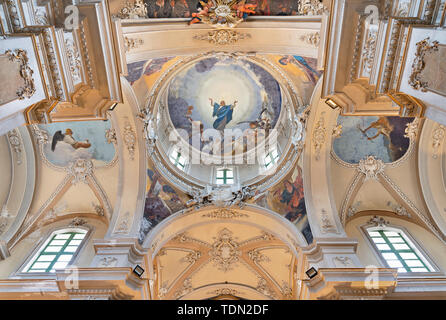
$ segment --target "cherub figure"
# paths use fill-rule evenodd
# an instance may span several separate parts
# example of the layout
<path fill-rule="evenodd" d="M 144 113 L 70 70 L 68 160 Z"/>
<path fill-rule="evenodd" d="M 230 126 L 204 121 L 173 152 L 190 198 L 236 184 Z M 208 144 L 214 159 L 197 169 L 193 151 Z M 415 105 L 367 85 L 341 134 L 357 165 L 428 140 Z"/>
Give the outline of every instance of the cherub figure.
<path fill-rule="evenodd" d="M 237 3 L 232 6 L 233 9 L 237 10 L 237 16 L 240 18 L 246 19 L 250 13 L 254 14 L 256 13 L 254 9 L 257 7 L 257 4 L 248 4 L 244 3 L 247 1 L 243 0 L 241 2 Z"/>
<path fill-rule="evenodd" d="M 212 0 L 210 0 L 206 3 L 200 0 L 201 7 L 198 8 L 199 11 L 195 13 L 192 13 L 192 18 L 189 23 L 189 25 L 200 22 L 202 21 L 202 17 L 210 15 L 209 14 L 209 10 L 212 6 Z"/>

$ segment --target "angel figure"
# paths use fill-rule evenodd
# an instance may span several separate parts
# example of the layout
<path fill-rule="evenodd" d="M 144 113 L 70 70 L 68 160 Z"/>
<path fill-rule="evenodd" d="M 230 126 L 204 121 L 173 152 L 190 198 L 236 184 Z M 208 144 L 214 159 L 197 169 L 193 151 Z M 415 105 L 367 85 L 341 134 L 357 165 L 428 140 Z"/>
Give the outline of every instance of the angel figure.
<path fill-rule="evenodd" d="M 212 6 L 212 0 L 210 0 L 206 3 L 200 0 L 199 2 L 201 5 L 202 6 L 198 8 L 199 11 L 195 13 L 192 13 L 192 18 L 189 22 L 189 25 L 191 25 L 195 23 L 201 22 L 203 16 L 208 16 L 209 14 L 209 10 Z"/>
<path fill-rule="evenodd" d="M 70 128 L 66 129 L 65 134 L 62 134 L 62 131 L 60 130 L 56 132 L 55 133 L 52 140 L 51 150 L 54 151 L 56 146 L 59 141 L 62 141 L 69 144 L 70 145 L 75 149 L 82 148 L 89 148 L 91 145 L 87 139 L 84 141 L 79 141 L 75 140 L 72 136 L 73 132 Z"/>
<path fill-rule="evenodd" d="M 236 3 L 231 7 L 237 11 L 237 15 L 239 18 L 246 19 L 250 13 L 254 14 L 256 13 L 254 9 L 257 7 L 257 4 L 248 4 L 244 3 L 247 1 L 243 0 L 240 3 Z"/>

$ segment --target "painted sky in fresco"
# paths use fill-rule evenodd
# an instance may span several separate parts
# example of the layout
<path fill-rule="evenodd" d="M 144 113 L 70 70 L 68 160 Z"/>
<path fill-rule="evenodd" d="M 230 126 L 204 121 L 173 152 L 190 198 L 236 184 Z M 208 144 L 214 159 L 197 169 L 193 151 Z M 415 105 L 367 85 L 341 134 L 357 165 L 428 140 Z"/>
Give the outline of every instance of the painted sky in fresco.
<path fill-rule="evenodd" d="M 338 124 L 342 126 L 342 135 L 333 141 L 333 149 L 337 156 L 346 162 L 355 164 L 370 155 L 380 159 L 387 163 L 396 161 L 402 157 L 406 152 L 409 146 L 410 140 L 404 136 L 407 124 L 413 121 L 413 118 L 389 117 L 367 116 L 338 116 Z"/>
<path fill-rule="evenodd" d="M 90 159 L 95 160 L 98 164 L 103 163 L 107 163 L 113 160 L 115 153 L 115 149 L 113 143 L 108 143 L 105 134 L 106 130 L 111 128 L 111 125 L 109 121 L 83 121 L 79 122 L 54 123 L 46 125 L 39 125 L 40 128 L 47 131 L 50 137 L 49 142 L 44 145 L 44 153 L 49 162 L 57 166 L 65 166 L 70 162 L 76 159 Z M 54 151 L 51 150 L 51 144 L 54 134 L 60 130 L 64 135 L 67 128 L 73 131 L 72 137 L 78 141 L 83 141 L 88 140 L 91 145 L 89 148 L 83 148 L 75 149 L 70 145 L 64 141 L 60 141 L 57 143 Z"/>
<path fill-rule="evenodd" d="M 207 58 L 192 65 L 178 74 L 170 85 L 168 98 L 169 112 L 174 126 L 189 131 L 191 127 L 190 122 L 186 116 L 189 106 L 193 107 L 191 116 L 194 121 L 201 121 L 205 129 L 212 128 L 216 119 L 213 115 L 213 107 L 208 99 L 212 98 L 214 102 L 219 103 L 224 100 L 226 105 L 233 105 L 237 101 L 232 114 L 232 120 L 228 122 L 225 128 L 238 128 L 244 130 L 250 127 L 248 123 L 239 124 L 239 122 L 256 120 L 259 116 L 265 99 L 269 105 L 269 110 L 272 116 L 272 125 L 274 126 L 280 114 L 281 102 L 280 87 L 276 80 L 264 69 L 253 63 L 243 60 Z"/>

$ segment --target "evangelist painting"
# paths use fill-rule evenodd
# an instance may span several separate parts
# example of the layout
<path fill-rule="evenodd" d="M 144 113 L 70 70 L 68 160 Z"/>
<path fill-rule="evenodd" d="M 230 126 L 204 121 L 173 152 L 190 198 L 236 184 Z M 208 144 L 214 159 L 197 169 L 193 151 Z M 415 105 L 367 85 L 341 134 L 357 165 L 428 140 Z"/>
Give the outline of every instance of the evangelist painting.
<path fill-rule="evenodd" d="M 139 242 L 142 243 L 150 230 L 163 220 L 172 214 L 186 208 L 185 204 L 188 199 L 188 196 L 179 191 L 176 191 L 172 186 L 165 182 L 163 178 L 153 169 L 149 162 L 149 167 L 147 170 L 147 185 L 144 212 L 139 234 Z"/>
<path fill-rule="evenodd" d="M 85 121 L 77 122 L 55 123 L 44 125 L 39 125 L 39 128 L 46 131 L 51 139 L 43 146 L 44 154 L 48 161 L 54 165 L 63 167 L 68 165 L 71 162 L 77 159 L 90 159 L 96 167 L 104 165 L 112 161 L 115 156 L 115 149 L 113 143 L 107 140 L 106 135 L 107 130 L 111 129 L 110 121 Z"/>
<path fill-rule="evenodd" d="M 303 177 L 301 165 L 297 165 L 293 171 L 277 185 L 273 189 L 268 191 L 261 197 L 257 199 L 256 204 L 269 209 L 281 215 L 293 223 L 302 233 L 306 239 L 308 244 L 312 244 L 313 238 L 307 215 L 304 193 L 303 181 Z"/>
<path fill-rule="evenodd" d="M 333 149 L 336 155 L 342 160 L 349 163 L 355 164 L 371 155 L 387 163 L 396 161 L 402 157 L 408 149 L 410 144 L 409 138 L 405 136 L 405 130 L 408 124 L 412 122 L 415 118 L 392 116 L 338 116 L 338 125 L 342 125 L 342 134 L 333 141 Z"/>

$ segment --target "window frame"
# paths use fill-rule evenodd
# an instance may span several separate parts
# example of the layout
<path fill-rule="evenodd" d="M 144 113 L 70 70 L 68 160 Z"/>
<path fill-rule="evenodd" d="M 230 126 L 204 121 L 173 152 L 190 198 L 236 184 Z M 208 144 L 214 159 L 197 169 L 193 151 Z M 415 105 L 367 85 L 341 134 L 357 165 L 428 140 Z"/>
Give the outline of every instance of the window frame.
<path fill-rule="evenodd" d="M 236 183 L 236 169 L 233 167 L 226 166 L 224 167 L 215 167 L 215 171 L 214 175 L 213 184 L 217 185 L 218 186 L 227 186 L 225 187 L 234 186 Z M 226 181 L 224 180 L 231 179 L 230 177 L 226 177 L 226 174 L 227 170 L 231 170 L 233 175 L 232 180 L 234 181 L 231 183 L 230 184 L 224 182 Z M 222 179 L 217 177 L 217 173 L 222 170 L 225 170 L 224 173 L 223 181 L 224 183 L 220 184 L 217 183 L 217 180 L 222 180 Z"/>
<path fill-rule="evenodd" d="M 188 168 L 189 164 L 188 158 L 184 157 L 184 155 L 182 154 L 177 146 L 172 146 L 169 151 L 168 156 L 167 154 L 169 164 L 173 166 L 176 169 L 181 171 L 182 172 L 188 172 Z M 177 163 L 181 165 L 178 161 L 178 158 L 182 156 L 185 160 L 184 165 L 185 166 L 181 168 L 177 166 Z M 173 153 L 175 153 L 176 151 L 177 155 L 175 159 L 175 162 L 172 162 L 171 157 Z"/>
<path fill-rule="evenodd" d="M 416 277 L 430 275 L 436 275 L 443 272 L 434 261 L 430 255 L 424 250 L 410 233 L 405 227 L 398 225 L 390 224 L 385 227 L 373 226 L 366 224 L 359 226 L 359 228 L 378 261 L 386 268 L 399 269 L 394 267 L 390 267 L 388 263 L 375 243 L 370 236 L 368 232 L 369 229 L 374 229 L 372 231 L 385 231 L 402 232 L 402 237 L 421 260 L 423 264 L 430 266 L 433 269 L 430 271 L 414 272 L 410 271 L 406 272 L 398 272 L 398 277 Z"/>
<path fill-rule="evenodd" d="M 95 228 L 87 224 L 82 226 L 62 226 L 50 229 L 42 236 L 40 238 L 37 243 L 33 248 L 31 252 L 27 256 L 25 260 L 15 272 L 10 276 L 17 277 L 28 277 L 35 278 L 42 277 L 47 278 L 52 276 L 56 276 L 56 272 L 28 272 L 24 270 L 29 269 L 34 262 L 34 259 L 39 257 L 41 253 L 48 245 L 55 235 L 62 233 L 80 231 L 78 230 L 86 231 L 85 235 L 72 257 L 64 269 L 72 267 L 77 262 L 80 255 L 83 251 L 89 241 L 92 234 Z"/>
<path fill-rule="evenodd" d="M 273 149 L 268 151 L 265 156 L 263 160 L 263 166 L 266 170 L 270 170 L 273 167 L 278 164 L 280 159 L 280 155 L 281 155 L 278 148 L 277 147 Z M 275 151 L 277 153 L 277 157 L 275 158 L 270 154 Z M 271 160 L 267 165 L 266 161 L 267 157 L 271 157 Z"/>

